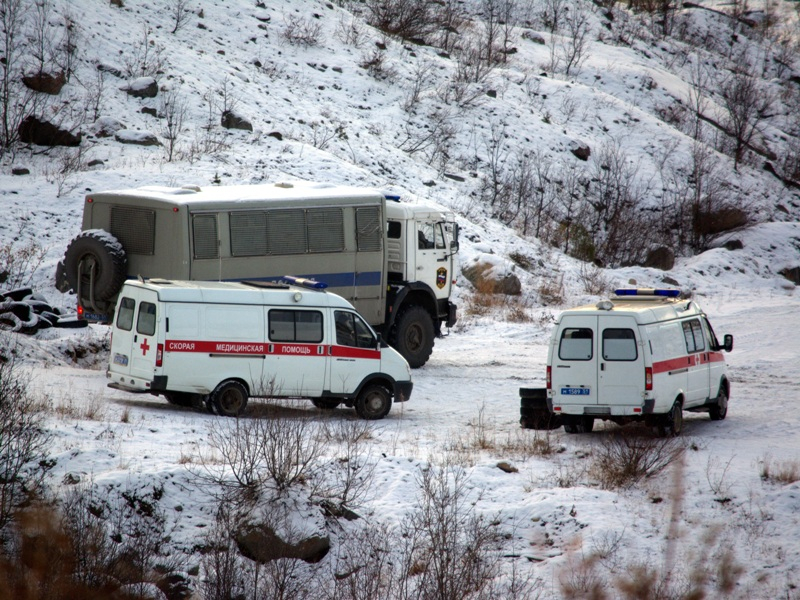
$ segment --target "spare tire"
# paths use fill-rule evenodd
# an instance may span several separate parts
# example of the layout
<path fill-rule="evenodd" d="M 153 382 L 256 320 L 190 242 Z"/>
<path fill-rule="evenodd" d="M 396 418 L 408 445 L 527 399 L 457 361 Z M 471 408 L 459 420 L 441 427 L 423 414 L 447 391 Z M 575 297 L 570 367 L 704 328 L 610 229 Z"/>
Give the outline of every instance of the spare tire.
<path fill-rule="evenodd" d="M 121 244 L 112 234 L 100 229 L 85 230 L 70 242 L 65 254 L 63 262 L 66 279 L 69 287 L 77 293 L 79 278 L 82 296 L 88 297 L 90 286 L 90 276 L 92 267 L 94 267 L 94 300 L 109 300 L 117 294 L 126 278 L 127 270 L 127 256 Z"/>

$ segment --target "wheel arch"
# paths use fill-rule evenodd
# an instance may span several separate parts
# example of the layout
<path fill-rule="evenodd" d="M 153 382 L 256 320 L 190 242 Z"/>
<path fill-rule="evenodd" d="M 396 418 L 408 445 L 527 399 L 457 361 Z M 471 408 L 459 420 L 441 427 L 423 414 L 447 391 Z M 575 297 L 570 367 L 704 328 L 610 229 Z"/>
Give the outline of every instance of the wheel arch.
<path fill-rule="evenodd" d="M 434 327 L 437 333 L 440 331 L 440 322 L 437 312 L 437 304 L 436 297 L 432 289 L 426 284 L 419 282 L 413 282 L 405 285 L 394 294 L 387 297 L 387 317 L 384 327 L 384 331 L 388 334 L 395 322 L 397 317 L 405 306 L 416 305 L 421 307 L 429 313 L 434 323 Z"/>
<path fill-rule="evenodd" d="M 352 393 L 348 395 L 351 398 L 356 398 L 367 385 L 378 384 L 384 386 L 389 392 L 393 399 L 395 394 L 395 379 L 384 373 L 373 373 L 366 376 Z"/>

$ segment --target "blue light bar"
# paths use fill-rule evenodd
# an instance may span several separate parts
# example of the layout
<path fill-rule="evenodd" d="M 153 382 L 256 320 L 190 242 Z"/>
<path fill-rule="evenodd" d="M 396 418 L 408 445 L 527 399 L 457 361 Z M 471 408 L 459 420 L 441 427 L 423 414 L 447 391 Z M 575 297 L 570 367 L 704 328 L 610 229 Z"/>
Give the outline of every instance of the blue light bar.
<path fill-rule="evenodd" d="M 652 296 L 669 297 L 674 298 L 680 296 L 681 290 L 644 288 L 638 289 L 618 289 L 614 292 L 616 296 Z"/>
<path fill-rule="evenodd" d="M 307 288 L 311 289 L 322 290 L 327 288 L 329 284 L 322 282 L 318 282 L 312 279 L 292 276 L 286 276 L 281 279 L 290 284 Z"/>
<path fill-rule="evenodd" d="M 387 200 L 398 202 L 400 201 L 400 196 L 398 195 L 393 195 L 385 194 L 384 196 L 386 199 Z"/>

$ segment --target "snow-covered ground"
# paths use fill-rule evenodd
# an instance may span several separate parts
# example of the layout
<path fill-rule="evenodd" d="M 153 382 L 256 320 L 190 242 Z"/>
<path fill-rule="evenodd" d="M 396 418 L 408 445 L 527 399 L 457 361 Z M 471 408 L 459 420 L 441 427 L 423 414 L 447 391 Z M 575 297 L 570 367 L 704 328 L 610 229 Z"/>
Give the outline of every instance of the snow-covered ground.
<path fill-rule="evenodd" d="M 437 203 L 456 212 L 462 230 L 460 266 L 482 257 L 516 272 L 524 289 L 518 305 L 529 321 L 510 320 L 502 302 L 480 315 L 470 313 L 473 288 L 461 277 L 455 292 L 461 318 L 446 338 L 438 339 L 430 362 L 414 372 L 413 397 L 375 425 L 361 450 L 374 468 L 372 484 L 359 509 L 365 519 L 337 526 L 351 531 L 365 522 L 396 525 L 419 504 L 416 479 L 428 463 L 454 459 L 466 471 L 476 511 L 498 521 L 507 538 L 498 551 L 507 574 L 514 564 L 537 582 L 530 597 L 561 598 L 563 581 L 575 583 L 581 560 L 605 552 L 597 572 L 611 580 L 644 563 L 662 571 L 665 561 L 675 565 L 674 582 L 703 566 L 713 571 L 729 548 L 743 571 L 730 598 L 798 598 L 800 555 L 800 484 L 761 480 L 763 465 L 800 465 L 800 417 L 793 403 L 798 400 L 800 303 L 795 286 L 777 273 L 800 265 L 800 199 L 757 164 L 733 170 L 730 158 L 717 155 L 731 189 L 754 204 L 759 224 L 730 236 L 744 243 L 740 251 L 717 247 L 693 258 L 679 257 L 671 272 L 632 267 L 599 270 L 609 289 L 631 285 L 659 287 L 667 275 L 700 301 L 718 334 L 733 333 L 736 348 L 727 356 L 733 388 L 727 419 L 714 423 L 705 415 L 686 415 L 684 463 L 626 490 L 602 490 L 586 470 L 594 448 L 614 426 L 599 425 L 592 435 L 539 434 L 519 427 L 518 387 L 542 386 L 548 336 L 557 311 L 598 299 L 584 289 L 585 267 L 561 252 L 496 222 L 477 196 L 487 172 L 492 144 L 506 162 L 534 149 L 555 166 L 590 170 L 568 151 L 578 140 L 591 146 L 594 158 L 607 143 L 623 149 L 642 182 L 654 182 L 666 167 L 688 165 L 693 140 L 657 116 L 690 96 L 692 65 L 710 57 L 676 40 L 650 39 L 640 24 L 590 11 L 592 31 L 584 65 L 569 77 L 541 74 L 559 47 L 542 28 L 542 45 L 516 31 L 515 54 L 480 85 L 473 102 L 460 105 L 444 98 L 456 62 L 429 48 L 388 39 L 337 3 L 297 0 L 256 4 L 248 0 L 189 2 L 193 17 L 174 35 L 168 12 L 153 3 L 125 0 L 123 8 L 87 0 L 54 2 L 53 24 L 68 5 L 79 32 L 77 71 L 50 109 L 68 120 L 83 121 L 85 160 L 101 160 L 90 168 L 60 170 L 57 150 L 43 156 L 36 147 L 3 157 L 0 173 L 0 247 L 38 243 L 45 253 L 28 284 L 62 308 L 74 309 L 74 297 L 56 292 L 52 274 L 70 239 L 80 231 L 84 193 L 143 185 L 234 184 L 299 179 L 389 188 L 407 201 Z M 190 565 L 200 562 L 193 550 L 212 525 L 215 502 L 194 483 L 193 473 L 218 418 L 153 397 L 132 395 L 106 388 L 107 327 L 4 337 L 14 347 L 35 391 L 49 397 L 53 409 L 46 424 L 54 436 L 51 487 L 63 493 L 73 480 L 121 489 L 164 484 L 162 506 L 175 530 L 171 540 Z M 167 162 L 164 148 L 123 143 L 164 135 L 161 99 L 171 90 L 185 99 L 187 115 L 174 162 Z M 135 65 L 146 47 L 158 55 L 160 97 L 140 100 L 122 91 L 134 78 L 109 74 Z M 253 123 L 253 132 L 220 129 L 218 112 L 226 101 Z M 352 420 L 352 410 L 323 413 L 304 403 L 286 410 L 285 419 L 301 412 L 320 422 Z M 776 113 L 763 127 L 765 140 L 779 149 L 788 115 Z M 714 14 L 689 10 L 696 36 L 719 27 Z M 446 155 L 425 137 L 435 123 L 447 125 L 434 136 L 449 136 Z M 543 284 L 560 287 L 563 303 L 548 306 L 539 291 Z M 377 43 L 386 45 L 380 74 L 360 65 L 375 57 Z M 313 43 L 290 43 L 290 28 L 314 30 Z M 530 452 L 537 435 L 559 451 L 544 456 Z M 511 263 L 511 252 L 530 258 L 530 271 Z M 95 135 L 101 126 L 122 131 L 120 139 Z M 659 205 L 661 185 L 651 186 L 649 199 Z M 413 106 L 407 107 L 413 85 L 422 86 Z M 499 470 L 499 461 L 508 461 L 517 472 Z M 11 175 L 11 167 L 30 169 L 28 175 Z M 777 86 L 777 74 L 769 71 L 767 85 Z M 325 526 L 317 510 L 314 527 Z"/>

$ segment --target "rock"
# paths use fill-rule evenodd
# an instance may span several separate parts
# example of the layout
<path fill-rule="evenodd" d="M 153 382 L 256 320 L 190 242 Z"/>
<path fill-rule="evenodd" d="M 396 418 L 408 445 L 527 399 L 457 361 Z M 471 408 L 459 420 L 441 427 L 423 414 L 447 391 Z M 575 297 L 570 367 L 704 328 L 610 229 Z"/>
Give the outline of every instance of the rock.
<path fill-rule="evenodd" d="M 571 153 L 579 159 L 583 161 L 587 161 L 591 154 L 591 150 L 589 146 L 585 143 L 578 140 L 572 140 L 569 149 Z"/>
<path fill-rule="evenodd" d="M 800 285 L 800 266 L 790 268 L 786 268 L 780 271 L 779 274 L 796 285 Z"/>
<path fill-rule="evenodd" d="M 151 107 L 142 107 L 140 113 L 145 114 L 158 118 L 158 113 L 156 109 Z"/>
<path fill-rule="evenodd" d="M 655 268 L 666 271 L 670 270 L 674 267 L 675 257 L 673 250 L 665 246 L 661 246 L 650 251 L 644 261 L 643 266 L 653 268 Z"/>
<path fill-rule="evenodd" d="M 26 175 L 30 174 L 30 170 L 28 168 L 24 167 L 12 167 L 11 171 L 12 175 L 19 176 Z"/>
<path fill-rule="evenodd" d="M 161 144 L 156 135 L 152 133 L 124 129 L 117 132 L 114 136 L 115 140 L 121 143 L 126 144 L 149 146 L 156 146 Z"/>
<path fill-rule="evenodd" d="M 123 74 L 121 70 L 115 67 L 101 63 L 97 65 L 97 70 L 101 72 L 106 73 L 118 78 L 123 78 Z"/>
<path fill-rule="evenodd" d="M 157 96 L 158 92 L 158 86 L 156 80 L 152 77 L 140 77 L 130 82 L 127 87 L 123 88 L 130 96 L 141 98 L 153 98 Z"/>
<path fill-rule="evenodd" d="M 669 285 L 673 286 L 678 287 L 680 286 L 679 282 L 673 278 L 668 276 L 664 276 L 661 281 L 666 284 Z"/>
<path fill-rule="evenodd" d="M 260 563 L 264 563 L 283 558 L 291 558 L 300 559 L 308 563 L 317 563 L 325 557 L 330 549 L 330 536 L 312 536 L 293 544 L 282 540 L 270 526 L 263 524 L 247 526 L 234 534 L 234 538 L 239 550 L 245 557 Z"/>
<path fill-rule="evenodd" d="M 23 84 L 28 88 L 34 91 L 51 95 L 58 95 L 66 82 L 65 74 L 61 72 L 54 75 L 44 72 L 40 72 L 34 75 L 22 77 Z"/>
<path fill-rule="evenodd" d="M 496 467 L 507 473 L 517 473 L 518 469 L 506 461 L 502 461 L 497 463 Z"/>
<path fill-rule="evenodd" d="M 283 139 L 283 135 L 279 131 L 274 131 L 267 134 L 267 135 L 276 139 L 280 141 L 284 140 Z"/>
<path fill-rule="evenodd" d="M 743 249 L 744 246 L 742 241 L 737 239 L 729 240 L 723 244 L 723 247 L 728 250 L 731 251 Z"/>
<path fill-rule="evenodd" d="M 522 38 L 530 41 L 537 44 L 545 46 L 546 42 L 543 36 L 535 32 L 527 30 L 522 33 Z"/>
<path fill-rule="evenodd" d="M 246 118 L 231 111 L 223 111 L 221 119 L 221 125 L 228 129 L 237 129 L 249 131 L 253 131 L 253 126 Z"/>
<path fill-rule="evenodd" d="M 462 269 L 463 275 L 470 281 L 477 291 L 484 293 L 512 295 L 519 295 L 521 291 L 521 283 L 518 277 L 504 264 L 496 258 L 486 254 L 480 256 L 470 265 Z"/>
<path fill-rule="evenodd" d="M 119 131 L 125 128 L 124 124 L 118 120 L 112 117 L 99 117 L 95 123 L 95 135 L 100 138 L 110 137 Z"/>
<path fill-rule="evenodd" d="M 465 178 L 461 176 L 454 174 L 448 173 L 444 173 L 444 177 L 454 181 L 460 182 L 464 182 Z"/>
<path fill-rule="evenodd" d="M 41 146 L 49 146 L 47 147 L 60 146 L 75 147 L 80 145 L 81 141 L 81 133 L 75 135 L 48 122 L 40 120 L 33 116 L 28 116 L 20 125 L 18 131 L 20 139 L 23 143 L 29 143 Z"/>

